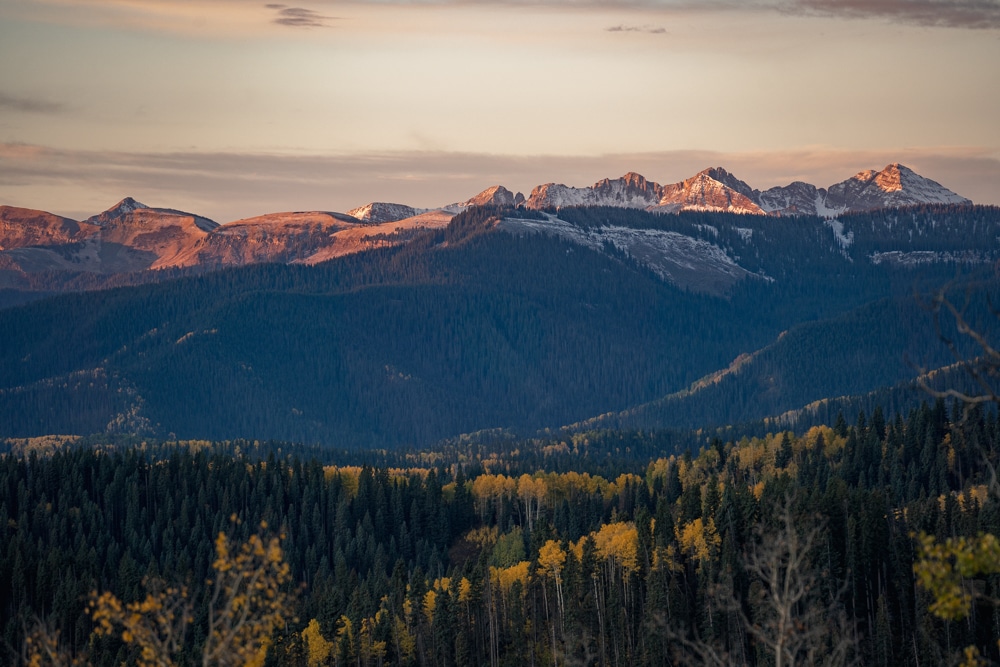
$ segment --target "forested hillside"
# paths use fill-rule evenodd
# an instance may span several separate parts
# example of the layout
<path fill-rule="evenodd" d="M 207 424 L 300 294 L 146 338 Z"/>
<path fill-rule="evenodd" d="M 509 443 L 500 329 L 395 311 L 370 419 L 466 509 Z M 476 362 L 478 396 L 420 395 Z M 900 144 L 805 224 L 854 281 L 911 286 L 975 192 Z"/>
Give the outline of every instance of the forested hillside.
<path fill-rule="evenodd" d="M 705 213 L 665 215 L 611 208 L 560 209 L 559 224 L 581 236 L 504 232 L 508 220 L 549 221 L 554 212 L 476 208 L 457 216 L 446 230 L 426 230 L 404 247 L 374 250 L 314 266 L 259 265 L 150 284 L 64 295 L 0 312 L 0 435 L 127 433 L 186 438 L 272 438 L 345 447 L 417 446 L 480 429 L 511 428 L 527 433 L 627 411 L 638 418 L 616 422 L 628 427 L 691 427 L 763 419 L 827 398 L 872 392 L 955 360 L 938 339 L 931 314 L 920 307 L 914 293 L 936 290 L 960 276 L 952 294 L 973 297 L 973 324 L 992 335 L 998 323 L 983 304 L 993 288 L 988 239 L 1000 234 L 1000 211 L 981 207 L 925 207 L 844 217 L 843 222 Z M 737 263 L 746 276 L 721 294 L 684 290 L 652 270 L 642 244 L 618 247 L 615 240 L 650 231 Z M 669 397 L 734 364 L 743 370 L 725 375 L 679 402 Z"/>
<path fill-rule="evenodd" d="M 274 631 L 267 664 L 315 664 L 317 646 L 332 664 L 389 665 L 639 665 L 694 664 L 695 652 L 712 650 L 728 656 L 729 664 L 772 665 L 769 632 L 782 609 L 798 620 L 788 630 L 799 651 L 842 652 L 870 665 L 943 665 L 970 643 L 996 661 L 998 609 L 978 602 L 966 621 L 945 623 L 927 611 L 932 597 L 914 582 L 917 533 L 943 538 L 1000 531 L 997 495 L 989 489 L 1000 433 L 995 412 L 949 410 L 940 402 L 887 421 L 880 410 L 803 433 L 779 432 L 759 438 L 708 442 L 699 452 L 641 458 L 635 452 L 659 450 L 656 434 L 589 434 L 522 442 L 487 453 L 478 446 L 413 453 L 407 468 L 329 466 L 275 453 L 248 442 L 216 452 L 210 447 L 101 449 L 69 446 L 39 454 L 24 442 L 0 460 L 0 595 L 4 640 L 16 651 L 32 614 L 48 622 L 70 651 L 88 654 L 95 665 L 120 664 L 137 650 L 117 635 L 94 638 L 85 605 L 90 591 L 113 593 L 126 603 L 143 598 L 154 577 L 185 586 L 200 606 L 220 530 L 239 543 L 253 534 L 262 520 L 282 535 L 297 619 Z M 788 555 L 789 544 L 798 548 L 792 582 L 812 586 L 800 601 L 784 609 L 767 577 L 768 569 Z M 198 606 L 177 655 L 186 663 L 200 650 L 205 607 Z M 997 597 L 1000 580 L 992 575 L 973 584 L 978 595 Z M 604 476 L 599 467 L 608 459 L 616 469 Z"/>

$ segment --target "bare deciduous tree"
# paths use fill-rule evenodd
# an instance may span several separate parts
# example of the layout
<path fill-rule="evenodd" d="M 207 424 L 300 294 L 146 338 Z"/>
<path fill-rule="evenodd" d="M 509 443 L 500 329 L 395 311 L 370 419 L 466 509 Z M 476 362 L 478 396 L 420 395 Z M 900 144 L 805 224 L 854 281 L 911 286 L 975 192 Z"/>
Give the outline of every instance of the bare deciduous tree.
<path fill-rule="evenodd" d="M 816 565 L 816 551 L 823 539 L 825 525 L 816 521 L 803 525 L 796 521 L 789 498 L 778 516 L 779 528 L 775 533 L 761 534 L 759 543 L 754 545 L 745 556 L 746 571 L 758 585 L 753 587 L 757 594 L 748 602 L 753 611 L 751 619 L 730 589 L 715 596 L 721 608 L 737 617 L 749 636 L 754 648 L 768 657 L 776 667 L 847 667 L 857 664 L 857 639 L 837 596 L 825 598 L 821 584 L 824 574 Z M 679 664 L 718 667 L 746 664 L 746 659 L 729 650 L 720 642 L 701 639 L 668 627 L 667 634 L 675 648 L 674 656 Z"/>

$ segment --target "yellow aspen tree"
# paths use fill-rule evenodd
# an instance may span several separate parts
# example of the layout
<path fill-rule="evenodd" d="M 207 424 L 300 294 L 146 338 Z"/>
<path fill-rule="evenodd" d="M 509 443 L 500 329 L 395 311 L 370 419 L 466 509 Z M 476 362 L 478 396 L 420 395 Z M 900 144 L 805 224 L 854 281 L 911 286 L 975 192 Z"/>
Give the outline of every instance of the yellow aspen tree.
<path fill-rule="evenodd" d="M 334 645 L 323 636 L 320 629 L 318 621 L 315 618 L 310 620 L 306 628 L 302 631 L 301 636 L 306 646 L 307 652 L 307 663 L 309 667 L 318 667 L 325 664 L 327 659 L 332 655 Z"/>

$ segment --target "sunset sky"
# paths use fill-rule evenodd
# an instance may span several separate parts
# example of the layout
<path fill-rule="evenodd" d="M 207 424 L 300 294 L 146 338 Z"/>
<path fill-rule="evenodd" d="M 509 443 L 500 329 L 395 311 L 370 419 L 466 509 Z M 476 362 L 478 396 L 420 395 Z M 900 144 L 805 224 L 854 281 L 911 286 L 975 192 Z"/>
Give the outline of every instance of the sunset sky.
<path fill-rule="evenodd" d="M 129 194 L 148 204 L 194 211 L 221 221 L 281 210 L 346 210 L 377 199 L 431 208 L 467 198 L 496 183 L 525 192 L 549 180 L 581 187 L 632 170 L 660 183 L 676 182 L 708 166 L 723 166 L 759 189 L 803 179 L 824 187 L 866 169 L 900 161 L 978 203 L 1000 204 L 1000 2 L 920 0 L 617 1 L 489 2 L 253 2 L 246 0 L 0 0 L 0 202 L 86 218 Z"/>

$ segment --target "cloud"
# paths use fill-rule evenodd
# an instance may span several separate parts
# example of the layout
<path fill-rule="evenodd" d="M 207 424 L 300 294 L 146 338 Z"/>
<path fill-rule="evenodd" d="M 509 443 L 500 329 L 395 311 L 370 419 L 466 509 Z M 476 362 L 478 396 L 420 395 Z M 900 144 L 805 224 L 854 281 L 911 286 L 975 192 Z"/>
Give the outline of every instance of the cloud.
<path fill-rule="evenodd" d="M 353 4 L 352 11 L 368 6 L 429 6 L 440 7 L 477 5 L 516 8 L 542 6 L 569 12 L 589 11 L 593 9 L 702 12 L 776 12 L 796 15 L 883 20 L 923 26 L 975 29 L 1000 29 L 1000 0 L 430 0 L 360 0 Z M 16 15 L 87 24 L 98 22 L 146 29 L 201 33 L 252 31 L 259 20 L 261 6 L 273 14 L 269 24 L 289 27 L 328 27 L 337 17 L 324 15 L 321 11 L 282 3 L 247 4 L 245 0 L 37 0 L 31 3 L 16 3 Z M 641 32 L 646 26 L 621 25 L 608 28 L 612 32 Z M 309 0 L 312 5 L 322 7 L 345 6 L 337 0 Z M 5 6 L 4 13 L 15 11 Z"/>
<path fill-rule="evenodd" d="M 324 155 L 249 153 L 143 153 L 63 150 L 28 144 L 0 143 L 0 203 L 40 209 L 80 219 L 99 212 L 128 194 L 151 205 L 190 210 L 222 222 L 278 211 L 303 210 L 345 211 L 372 201 L 389 201 L 430 208 L 464 200 L 495 184 L 526 193 L 540 183 L 557 182 L 580 187 L 634 170 L 659 183 L 676 183 L 707 167 L 722 166 L 759 190 L 800 180 L 826 187 L 864 170 L 899 161 L 977 203 L 1000 205 L 1000 154 L 981 148 L 933 148 L 862 152 L 823 148 L 784 151 L 731 153 L 695 150 L 585 156 L 511 156 L 433 151 Z"/>
<path fill-rule="evenodd" d="M 926 26 L 977 29 L 1000 29 L 1000 0 L 796 0 L 785 7 L 790 11 L 851 18 L 880 18 Z"/>
<path fill-rule="evenodd" d="M 299 28 L 329 27 L 328 21 L 335 19 L 336 17 L 325 16 L 311 9 L 296 7 L 290 7 L 283 4 L 271 3 L 264 6 L 274 11 L 278 14 L 271 22 L 280 25 Z"/>
<path fill-rule="evenodd" d="M 0 109 L 7 109 L 13 111 L 25 113 L 52 114 L 56 114 L 61 113 L 67 110 L 66 105 L 42 99 L 36 98 L 16 96 L 0 92 Z"/>
<path fill-rule="evenodd" d="M 647 25 L 639 26 L 621 24 L 605 28 L 605 31 L 610 32 L 637 33 L 660 34 L 666 34 L 666 29 L 659 26 L 651 26 Z"/>

